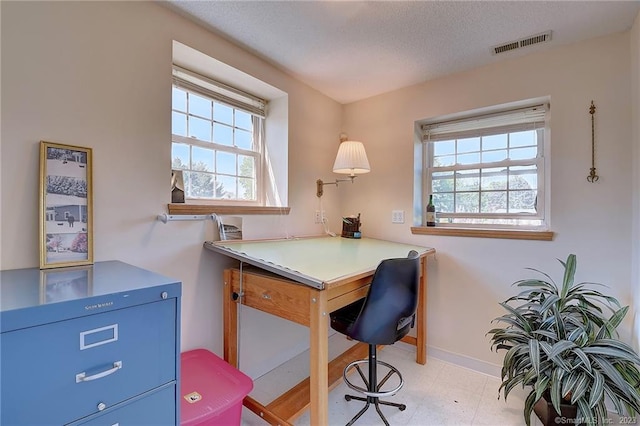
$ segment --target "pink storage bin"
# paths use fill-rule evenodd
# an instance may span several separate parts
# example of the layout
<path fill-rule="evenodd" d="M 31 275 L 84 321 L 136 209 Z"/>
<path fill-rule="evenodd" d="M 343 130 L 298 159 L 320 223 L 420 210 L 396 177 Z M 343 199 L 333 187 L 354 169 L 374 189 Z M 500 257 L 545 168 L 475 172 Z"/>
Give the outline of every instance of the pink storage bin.
<path fill-rule="evenodd" d="M 253 383 L 252 379 L 210 351 L 203 349 L 197 349 L 181 353 L 181 414 L 181 426 L 229 426 L 241 424 L 242 403 L 243 399 L 253 388 Z"/>

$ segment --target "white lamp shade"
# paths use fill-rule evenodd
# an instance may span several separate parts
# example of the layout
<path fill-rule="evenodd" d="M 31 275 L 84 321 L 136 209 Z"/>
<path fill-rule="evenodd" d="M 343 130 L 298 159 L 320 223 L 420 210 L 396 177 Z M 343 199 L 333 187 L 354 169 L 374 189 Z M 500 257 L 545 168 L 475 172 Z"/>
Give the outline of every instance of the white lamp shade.
<path fill-rule="evenodd" d="M 362 142 L 354 141 L 343 141 L 340 145 L 333 168 L 333 173 L 348 174 L 353 175 L 366 173 L 370 172 L 370 167 L 364 146 Z"/>

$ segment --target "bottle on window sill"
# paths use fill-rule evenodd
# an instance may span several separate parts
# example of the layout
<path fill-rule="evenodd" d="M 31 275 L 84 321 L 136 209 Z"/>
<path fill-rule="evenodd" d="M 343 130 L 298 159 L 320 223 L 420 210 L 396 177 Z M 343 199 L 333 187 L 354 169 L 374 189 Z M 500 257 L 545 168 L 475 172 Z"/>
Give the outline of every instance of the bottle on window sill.
<path fill-rule="evenodd" d="M 433 196 L 432 193 L 429 197 L 429 201 L 426 208 L 426 225 L 429 226 L 436 226 L 436 213 L 435 206 L 433 203 Z"/>

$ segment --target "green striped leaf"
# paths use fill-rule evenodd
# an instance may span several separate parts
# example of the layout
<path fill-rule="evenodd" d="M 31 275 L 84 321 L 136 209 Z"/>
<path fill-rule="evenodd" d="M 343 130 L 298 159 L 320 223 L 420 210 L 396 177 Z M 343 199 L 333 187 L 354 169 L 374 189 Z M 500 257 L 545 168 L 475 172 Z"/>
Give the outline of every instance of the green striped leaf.
<path fill-rule="evenodd" d="M 589 407 L 592 408 L 600 401 L 603 399 L 604 393 L 604 385 L 605 381 L 603 376 L 598 370 L 593 370 L 594 379 L 590 393 L 588 403 Z"/>

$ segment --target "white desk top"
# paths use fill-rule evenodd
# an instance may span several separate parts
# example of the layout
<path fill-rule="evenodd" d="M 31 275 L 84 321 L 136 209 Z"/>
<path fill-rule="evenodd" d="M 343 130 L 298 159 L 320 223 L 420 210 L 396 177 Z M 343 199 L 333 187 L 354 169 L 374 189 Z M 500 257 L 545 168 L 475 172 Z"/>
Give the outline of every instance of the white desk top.
<path fill-rule="evenodd" d="M 333 282 L 363 273 L 373 272 L 382 259 L 406 257 L 410 250 L 416 250 L 422 257 L 432 252 L 432 248 L 368 238 L 354 239 L 335 237 L 310 237 L 288 239 L 247 241 L 239 240 L 205 242 L 205 248 L 218 252 L 293 280 L 321 289 Z"/>

